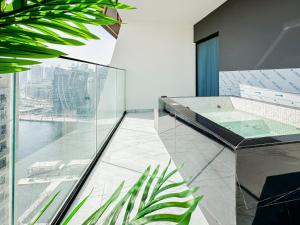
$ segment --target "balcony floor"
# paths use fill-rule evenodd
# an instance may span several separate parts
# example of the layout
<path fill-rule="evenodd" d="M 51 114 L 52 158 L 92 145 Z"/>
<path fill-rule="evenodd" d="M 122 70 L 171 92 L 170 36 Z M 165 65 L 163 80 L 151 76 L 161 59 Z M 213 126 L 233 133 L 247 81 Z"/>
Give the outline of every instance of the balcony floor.
<path fill-rule="evenodd" d="M 100 204 L 104 202 L 112 193 L 115 190 L 122 180 L 125 180 L 124 193 L 128 190 L 146 168 L 148 165 L 152 165 L 152 171 L 156 165 L 160 164 L 162 169 L 168 163 L 170 156 L 161 141 L 154 127 L 153 113 L 128 113 L 111 140 L 100 160 L 98 162 L 89 178 L 76 199 L 75 204 L 90 193 L 91 195 L 84 206 L 79 211 L 75 217 L 71 222 L 71 224 L 80 224 L 84 219 L 98 208 Z M 193 215 L 190 225 L 206 225 L 208 224 L 199 208 L 198 207 Z M 173 177 L 172 181 L 182 181 L 182 178 L 179 174 Z M 172 161 L 170 169 L 174 169 L 175 165 Z M 174 213 L 182 213 L 182 211 L 171 211 Z M 165 223 L 152 223 L 155 224 L 167 224 Z"/>

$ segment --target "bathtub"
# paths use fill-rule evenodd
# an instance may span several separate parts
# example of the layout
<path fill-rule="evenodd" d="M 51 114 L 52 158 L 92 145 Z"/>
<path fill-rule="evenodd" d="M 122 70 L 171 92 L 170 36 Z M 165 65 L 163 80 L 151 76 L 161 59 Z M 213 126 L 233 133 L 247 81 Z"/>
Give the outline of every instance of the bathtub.
<path fill-rule="evenodd" d="M 223 97 L 201 97 L 163 98 L 159 99 L 159 108 L 156 118 L 157 129 L 162 140 L 175 163 L 180 165 L 184 162 L 184 167 L 180 172 L 184 178 L 190 178 L 188 186 L 199 186 L 204 198 L 200 205 L 203 213 L 210 225 L 216 224 L 229 225 L 268 225 L 277 224 L 294 225 L 299 224 L 300 218 L 300 109 L 236 97 Z"/>

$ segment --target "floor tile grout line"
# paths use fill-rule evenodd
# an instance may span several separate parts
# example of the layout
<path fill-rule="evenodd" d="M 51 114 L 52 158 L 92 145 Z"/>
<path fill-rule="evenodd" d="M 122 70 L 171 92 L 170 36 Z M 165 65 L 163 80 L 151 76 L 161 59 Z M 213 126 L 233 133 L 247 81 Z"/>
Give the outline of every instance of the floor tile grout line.
<path fill-rule="evenodd" d="M 208 181 L 212 181 L 221 180 L 225 180 L 229 178 L 231 178 L 235 175 L 226 175 L 228 176 L 224 176 L 212 178 L 205 178 L 198 180 L 201 181 L 205 182 Z"/>
<path fill-rule="evenodd" d="M 160 132 L 160 136 L 162 134 L 164 134 L 169 131 L 174 130 L 174 129 L 180 127 L 178 126 L 182 126 L 182 124 L 179 124 L 174 127 L 168 129 Z"/>
<path fill-rule="evenodd" d="M 152 139 L 142 141 L 142 142 L 135 143 L 131 144 L 127 144 L 126 147 L 126 148 L 136 146 L 142 145 L 153 142 L 159 140 L 155 137 L 156 138 L 152 137 L 150 138 Z M 121 148 L 123 147 L 119 147 L 117 148 Z M 136 140 L 136 138 L 133 139 Z M 130 142 L 132 142 L 131 140 Z"/>
<path fill-rule="evenodd" d="M 122 166 L 112 163 L 102 160 L 100 160 L 100 163 L 102 163 L 117 167 L 123 169 L 130 170 L 128 171 L 135 172 L 140 174 L 144 173 L 137 170 L 132 169 L 127 167 Z"/>
<path fill-rule="evenodd" d="M 211 211 L 212 210 L 208 210 L 210 209 L 205 206 L 203 206 L 207 212 L 208 212 L 211 217 L 212 219 L 213 217 L 214 222 L 218 223 L 215 225 L 222 225 L 219 221 Z"/>
<path fill-rule="evenodd" d="M 195 176 L 188 184 L 189 185 L 191 185 L 204 171 L 220 154 L 225 150 L 225 147 L 224 147 L 208 162 Z"/>
<path fill-rule="evenodd" d="M 140 172 L 140 171 L 129 168 L 128 167 L 120 166 L 116 164 L 112 163 L 102 160 L 100 160 L 100 163 L 102 163 L 113 166 L 123 169 L 130 170 L 128 171 L 134 172 L 139 174 L 143 174 L 145 172 Z M 175 182 L 174 180 L 170 179 L 169 182 Z M 178 170 L 179 175 L 181 176 L 180 172 Z M 175 167 L 176 168 L 177 168 L 175 164 L 174 163 Z M 158 178 L 158 177 L 159 176 L 155 177 Z M 183 179 L 182 176 L 181 179 Z"/>
<path fill-rule="evenodd" d="M 145 171 L 141 172 L 137 170 L 132 169 L 124 166 L 122 166 L 112 163 L 102 160 L 101 161 L 101 162 L 106 164 L 114 166 L 119 168 L 128 170 L 134 172 L 141 174 L 145 173 L 143 172 Z"/>
<path fill-rule="evenodd" d="M 120 127 L 120 129 L 129 130 L 130 131 L 139 132 L 147 134 L 151 134 L 154 135 L 158 133 L 154 132 L 151 132 L 139 130 L 133 129 L 128 128 Z"/>
<path fill-rule="evenodd" d="M 125 148 L 140 147 L 143 145 L 148 144 L 154 141 L 155 140 L 149 140 L 147 141 L 141 142 L 139 143 L 129 144 L 124 147 L 115 147 L 114 152 L 116 152 L 120 150 Z"/>

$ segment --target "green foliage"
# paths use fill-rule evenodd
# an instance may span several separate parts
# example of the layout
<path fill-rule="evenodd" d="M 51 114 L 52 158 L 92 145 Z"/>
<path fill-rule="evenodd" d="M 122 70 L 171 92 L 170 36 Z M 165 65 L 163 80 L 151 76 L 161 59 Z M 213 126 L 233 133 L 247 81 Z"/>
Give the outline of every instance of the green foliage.
<path fill-rule="evenodd" d="M 32 222 L 31 221 L 30 225 L 34 225 L 40 218 L 44 213 L 51 205 L 57 197 L 58 196 L 60 192 L 57 192 L 46 204 L 40 211 L 36 216 Z"/>
<path fill-rule="evenodd" d="M 116 20 L 102 13 L 103 9 L 106 7 L 129 10 L 135 8 L 121 3 L 116 0 L 14 0 L 8 4 L 8 0 L 0 0 L 0 74 L 28 70 L 28 65 L 39 63 L 38 61 L 26 60 L 30 59 L 55 58 L 64 55 L 64 53 L 47 47 L 47 44 L 53 44 L 79 46 L 85 44 L 77 39 L 79 38 L 86 40 L 99 38 L 88 30 L 86 26 L 87 24 L 100 26 L 118 23 Z"/>
<path fill-rule="evenodd" d="M 186 182 L 173 183 L 168 180 L 179 171 L 176 169 L 168 173 L 170 162 L 167 166 L 157 178 L 159 171 L 159 166 L 157 166 L 151 174 L 149 166 L 136 182 L 123 197 L 120 198 L 121 192 L 124 186 L 124 180 L 107 201 L 89 216 L 81 225 L 96 225 L 100 219 L 103 219 L 103 225 L 114 225 L 118 224 L 129 225 L 142 225 L 157 222 L 170 222 L 175 223 L 178 225 L 188 225 L 192 214 L 201 200 L 203 196 L 199 196 L 194 198 L 191 196 L 198 191 L 198 188 L 186 189 L 182 191 L 176 191 L 176 189 L 185 186 Z M 63 222 L 62 225 L 67 225 L 87 200 L 89 196 L 87 196 L 76 206 Z M 184 213 L 181 214 L 163 213 L 158 212 L 163 209 L 171 209 L 169 208 L 186 209 Z M 34 225 L 40 217 L 45 211 L 45 206 L 31 224 Z M 135 205 L 138 206 L 136 212 L 132 216 Z M 140 201 L 136 202 L 140 193 L 141 194 Z M 115 205 L 108 211 L 107 211 L 114 202 Z M 51 204 L 55 198 L 55 197 L 51 199 Z M 47 208 L 49 207 L 49 203 L 46 204 Z M 157 180 L 155 184 L 155 179 Z"/>

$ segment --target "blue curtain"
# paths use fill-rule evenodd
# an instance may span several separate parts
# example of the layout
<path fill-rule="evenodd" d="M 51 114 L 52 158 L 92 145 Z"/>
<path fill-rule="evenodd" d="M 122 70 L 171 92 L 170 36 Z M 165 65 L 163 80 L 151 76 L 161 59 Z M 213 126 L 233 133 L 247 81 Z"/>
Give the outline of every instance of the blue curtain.
<path fill-rule="evenodd" d="M 219 39 L 220 38 L 216 37 L 201 43 L 197 45 L 198 62 L 197 62 L 198 90 L 198 96 L 219 96 Z"/>

